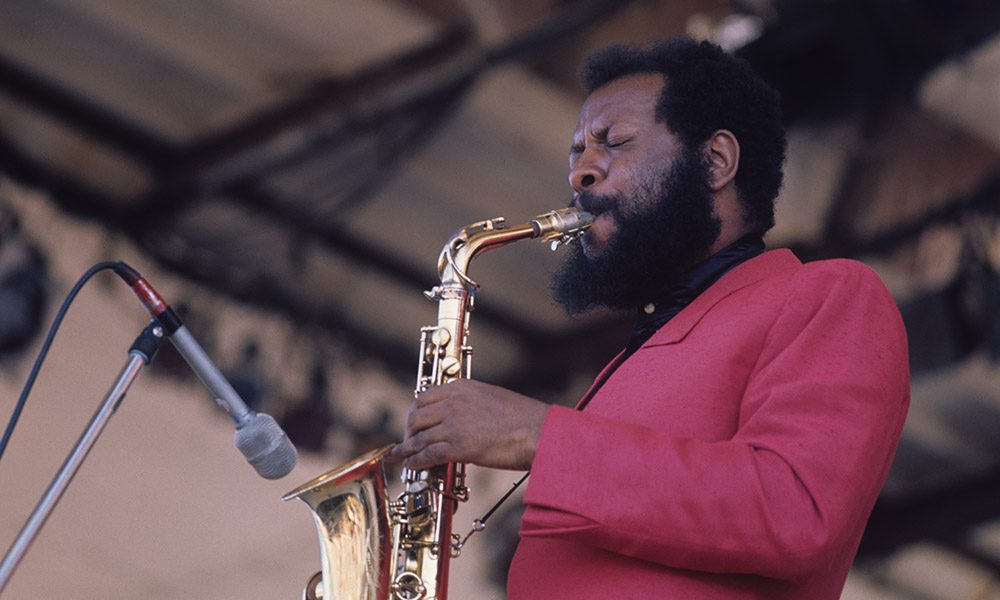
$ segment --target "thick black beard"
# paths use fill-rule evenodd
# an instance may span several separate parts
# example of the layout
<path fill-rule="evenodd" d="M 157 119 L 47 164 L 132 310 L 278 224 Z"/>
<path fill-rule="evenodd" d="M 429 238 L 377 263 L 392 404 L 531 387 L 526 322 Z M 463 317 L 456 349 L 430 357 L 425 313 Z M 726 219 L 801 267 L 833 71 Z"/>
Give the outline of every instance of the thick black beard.
<path fill-rule="evenodd" d="M 595 197 L 582 194 L 578 200 L 584 209 L 607 207 L 612 213 L 618 228 L 600 256 L 587 258 L 581 244 L 574 244 L 565 260 L 552 278 L 553 297 L 572 316 L 593 308 L 632 309 L 652 299 L 676 283 L 683 275 L 708 256 L 709 250 L 720 234 L 722 224 L 715 213 L 713 200 L 708 184 L 708 167 L 696 150 L 685 150 L 669 169 L 650 174 L 649 181 L 641 187 L 642 197 L 628 201 L 621 197 Z M 623 213 L 621 207 L 627 205 L 651 208 Z"/>

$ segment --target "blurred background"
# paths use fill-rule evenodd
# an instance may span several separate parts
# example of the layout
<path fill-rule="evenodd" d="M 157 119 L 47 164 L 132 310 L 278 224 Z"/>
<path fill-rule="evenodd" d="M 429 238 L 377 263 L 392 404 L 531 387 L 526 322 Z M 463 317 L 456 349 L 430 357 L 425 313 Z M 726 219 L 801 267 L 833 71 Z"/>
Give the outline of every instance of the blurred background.
<path fill-rule="evenodd" d="M 4 0 L 0 5 L 0 422 L 6 423 L 46 328 L 75 279 L 96 261 L 124 259 L 142 272 L 176 309 L 250 405 L 277 417 L 301 450 L 300 466 L 279 483 L 260 480 L 231 445 L 229 422 L 168 347 L 137 383 L 5 591 L 4 598 L 295 598 L 320 561 L 308 508 L 280 502 L 281 494 L 360 452 L 399 439 L 416 369 L 418 329 L 435 320 L 435 306 L 421 295 L 435 283 L 437 254 L 453 229 L 498 215 L 515 224 L 569 201 L 565 155 L 583 96 L 574 75 L 586 52 L 612 42 L 640 42 L 680 33 L 714 41 L 749 60 L 783 94 L 790 139 L 786 178 L 769 247 L 790 246 L 806 261 L 843 255 L 876 268 L 898 301 L 910 335 L 914 401 L 891 474 L 868 527 L 844 599 L 1000 599 L 1000 4 L 992 0 L 76 0 Z M 472 275 L 482 284 L 471 326 L 477 377 L 553 402 L 572 404 L 628 335 L 629 320 L 606 312 L 569 320 L 548 297 L 548 276 L 560 257 L 527 241 L 477 260 Z M 129 291 L 110 275 L 99 275 L 73 306 L 0 466 L 0 549 L 6 550 L 111 384 L 146 316 Z M 503 598 L 503 577 L 517 537 L 519 505 L 509 501 L 453 566 L 451 589 L 455 598 Z M 518 474 L 474 469 L 469 476 L 474 499 L 455 518 L 459 533 L 505 491 Z"/>

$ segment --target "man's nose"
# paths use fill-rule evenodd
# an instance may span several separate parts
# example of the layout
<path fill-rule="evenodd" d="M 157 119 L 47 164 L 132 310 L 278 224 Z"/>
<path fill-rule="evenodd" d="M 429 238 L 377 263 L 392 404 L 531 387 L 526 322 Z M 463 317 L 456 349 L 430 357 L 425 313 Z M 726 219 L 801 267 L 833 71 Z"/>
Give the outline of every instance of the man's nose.
<path fill-rule="evenodd" d="M 579 162 L 571 168 L 569 175 L 569 182 L 575 193 L 580 193 L 598 184 L 604 180 L 606 176 L 606 170 L 599 164 L 592 160 Z"/>

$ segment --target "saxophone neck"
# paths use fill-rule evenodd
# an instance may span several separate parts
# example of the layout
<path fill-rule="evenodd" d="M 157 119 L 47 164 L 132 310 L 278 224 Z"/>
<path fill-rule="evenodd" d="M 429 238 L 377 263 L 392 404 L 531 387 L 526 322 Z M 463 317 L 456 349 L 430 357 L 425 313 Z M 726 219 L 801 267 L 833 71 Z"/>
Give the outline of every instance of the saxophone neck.
<path fill-rule="evenodd" d="M 541 214 L 523 224 L 508 226 L 503 217 L 473 223 L 455 232 L 443 248 L 438 263 L 438 270 L 443 289 L 454 282 L 472 290 L 480 286 L 468 276 L 468 268 L 474 258 L 485 251 L 492 250 L 523 239 L 539 238 L 550 243 L 554 251 L 559 245 L 569 243 L 577 239 L 592 225 L 594 218 L 593 214 L 574 208 L 564 208 Z"/>

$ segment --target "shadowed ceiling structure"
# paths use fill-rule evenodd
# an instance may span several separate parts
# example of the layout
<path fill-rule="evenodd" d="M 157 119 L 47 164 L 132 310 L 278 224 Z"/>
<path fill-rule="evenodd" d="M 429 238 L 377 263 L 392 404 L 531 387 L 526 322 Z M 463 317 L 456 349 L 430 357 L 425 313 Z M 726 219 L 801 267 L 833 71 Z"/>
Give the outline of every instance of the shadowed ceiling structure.
<path fill-rule="evenodd" d="M 804 259 L 851 256 L 875 265 L 901 304 L 913 346 L 915 414 L 960 443 L 909 428 L 861 555 L 878 558 L 913 540 L 934 539 L 1000 575 L 1000 557 L 968 541 L 973 528 L 1000 518 L 1000 399 L 989 385 L 940 383 L 979 360 L 990 375 L 1000 354 L 997 214 L 1000 200 L 1000 3 L 984 0 L 739 0 L 627 1 L 591 0 L 295 0 L 281 3 L 262 0 L 5 0 L 0 6 L 0 172 L 46 192 L 61 209 L 129 239 L 160 267 L 227 298 L 281 315 L 305 330 L 334 336 L 399 379 L 413 378 L 417 329 L 432 317 L 422 292 L 434 285 L 437 253 L 454 228 L 502 214 L 513 224 L 569 202 L 564 158 L 582 95 L 574 74 L 585 53 L 611 42 L 633 43 L 683 33 L 713 39 L 748 60 L 783 93 L 791 143 L 787 177 L 770 246 L 790 246 Z M 548 275 L 559 260 L 539 245 L 490 255 L 475 264 L 475 278 L 483 284 L 472 321 L 478 377 L 552 399 L 593 375 L 627 335 L 627 318 L 604 313 L 568 320 L 548 297 Z"/>

